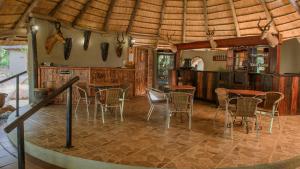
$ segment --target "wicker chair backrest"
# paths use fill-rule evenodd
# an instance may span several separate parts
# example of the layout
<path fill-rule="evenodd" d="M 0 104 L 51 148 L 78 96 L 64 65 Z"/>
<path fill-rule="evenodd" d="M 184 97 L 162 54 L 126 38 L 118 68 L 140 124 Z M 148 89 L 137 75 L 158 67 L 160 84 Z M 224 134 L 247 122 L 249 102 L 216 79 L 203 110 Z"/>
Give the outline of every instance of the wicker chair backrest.
<path fill-rule="evenodd" d="M 257 98 L 249 97 L 239 97 L 241 98 L 237 98 L 237 111 L 235 112 L 234 113 L 235 116 L 250 117 L 256 116 L 255 115 L 257 109 L 257 105 L 263 100 Z"/>

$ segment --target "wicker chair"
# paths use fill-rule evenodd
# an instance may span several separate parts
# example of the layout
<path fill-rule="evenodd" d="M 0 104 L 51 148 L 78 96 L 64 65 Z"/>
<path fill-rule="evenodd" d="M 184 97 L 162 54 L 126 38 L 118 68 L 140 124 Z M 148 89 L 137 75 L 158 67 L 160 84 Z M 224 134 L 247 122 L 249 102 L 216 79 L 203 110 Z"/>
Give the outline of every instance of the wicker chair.
<path fill-rule="evenodd" d="M 257 98 L 251 97 L 240 97 L 238 98 L 234 98 L 229 100 L 229 102 L 236 100 L 237 104 L 236 105 L 236 111 L 230 111 L 230 109 L 228 109 L 229 115 L 230 115 L 231 133 L 233 136 L 233 117 L 241 117 L 242 119 L 242 123 L 246 129 L 247 133 L 249 132 L 248 126 L 249 118 L 255 119 L 255 122 L 253 122 L 253 128 L 252 128 L 254 131 L 254 127 L 256 123 L 256 130 L 258 135 L 259 123 L 259 122 L 256 115 L 257 109 L 257 105 L 262 102 L 262 100 Z"/>
<path fill-rule="evenodd" d="M 93 99 L 93 96 L 89 96 L 88 93 L 88 88 L 86 84 L 82 83 L 79 83 L 75 85 L 77 97 L 77 103 L 75 109 L 75 116 L 76 120 L 78 118 L 77 113 L 78 107 L 81 101 L 84 101 L 86 105 L 87 115 L 89 119 L 89 105 Z"/>
<path fill-rule="evenodd" d="M 168 107 L 167 122 L 167 128 L 171 127 L 170 126 L 170 119 L 173 113 L 187 113 L 189 120 L 189 129 L 191 129 L 191 123 L 193 102 L 193 95 L 189 93 L 183 92 L 170 92 L 168 95 L 167 103 Z"/>
<path fill-rule="evenodd" d="M 103 124 L 105 122 L 104 118 L 104 114 L 108 109 L 113 108 L 119 108 L 121 120 L 123 123 L 123 114 L 124 96 L 125 96 L 123 90 L 120 88 L 109 88 L 111 89 L 107 89 L 99 90 L 95 95 L 95 108 L 94 119 L 96 119 L 98 110 L 98 105 L 100 105 L 101 111 L 102 120 Z M 122 101 L 120 98 L 120 95 L 122 97 Z"/>
<path fill-rule="evenodd" d="M 282 93 L 278 92 L 267 92 L 265 96 L 265 100 L 263 105 L 262 107 L 258 107 L 257 113 L 261 115 L 269 115 L 271 118 L 269 130 L 269 133 L 272 133 L 272 130 L 274 118 L 277 114 L 278 118 L 278 122 L 279 126 L 280 129 L 280 121 L 278 108 L 280 101 L 284 99 L 284 95 Z"/>
<path fill-rule="evenodd" d="M 154 110 L 155 106 L 157 106 L 162 105 L 167 103 L 165 102 L 167 102 L 165 93 L 161 91 L 156 89 L 150 88 L 151 89 L 146 89 L 147 97 L 148 97 L 148 101 L 150 105 L 150 108 L 147 115 L 147 120 L 148 122 L 150 118 L 152 113 Z"/>

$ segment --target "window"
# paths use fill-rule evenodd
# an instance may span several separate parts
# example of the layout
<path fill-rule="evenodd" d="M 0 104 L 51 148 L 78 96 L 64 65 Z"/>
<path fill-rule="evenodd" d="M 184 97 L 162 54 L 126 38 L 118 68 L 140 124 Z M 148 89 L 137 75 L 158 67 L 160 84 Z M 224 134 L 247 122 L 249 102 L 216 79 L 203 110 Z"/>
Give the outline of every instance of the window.
<path fill-rule="evenodd" d="M 193 66 L 196 70 L 203 71 L 204 69 L 204 63 L 203 59 L 199 57 L 196 57 L 192 59 L 192 68 Z"/>

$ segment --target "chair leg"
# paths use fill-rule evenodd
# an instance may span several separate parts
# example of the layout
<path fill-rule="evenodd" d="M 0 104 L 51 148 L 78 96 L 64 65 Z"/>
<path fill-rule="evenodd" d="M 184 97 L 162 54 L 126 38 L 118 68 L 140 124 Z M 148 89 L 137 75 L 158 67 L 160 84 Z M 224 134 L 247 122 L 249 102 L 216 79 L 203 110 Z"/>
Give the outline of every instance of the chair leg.
<path fill-rule="evenodd" d="M 89 120 L 89 103 L 87 99 L 85 99 L 87 112 L 87 120 Z"/>
<path fill-rule="evenodd" d="M 191 122 L 192 114 L 190 111 L 189 116 L 189 128 L 191 131 L 191 126 L 192 120 Z"/>
<path fill-rule="evenodd" d="M 259 130 L 260 124 L 258 118 L 256 116 L 256 132 L 257 138 L 259 135 Z"/>
<path fill-rule="evenodd" d="M 77 114 L 77 110 L 81 99 L 78 99 L 75 109 L 75 119 L 79 118 L 78 117 Z"/>
<path fill-rule="evenodd" d="M 95 101 L 94 112 L 94 120 L 96 120 L 98 108 L 98 105 Z"/>
<path fill-rule="evenodd" d="M 274 116 L 271 117 L 271 118 L 269 131 L 270 135 L 272 132 L 273 123 L 274 119 Z"/>
<path fill-rule="evenodd" d="M 104 120 L 104 108 L 101 104 L 101 113 L 102 119 L 103 125 L 105 121 Z"/>
<path fill-rule="evenodd" d="M 278 111 L 277 115 L 279 128 L 280 130 L 280 116 Z"/>
<path fill-rule="evenodd" d="M 151 120 L 150 119 L 150 117 L 154 109 L 154 107 L 155 106 L 151 105 L 149 111 L 148 110 L 147 121 Z"/>
<path fill-rule="evenodd" d="M 218 108 L 215 114 L 213 122 L 213 126 L 215 127 L 215 124 L 216 120 L 219 110 Z"/>
<path fill-rule="evenodd" d="M 167 128 L 171 127 L 170 126 L 170 122 L 171 112 L 168 111 L 167 114 Z"/>
<path fill-rule="evenodd" d="M 120 109 L 120 114 L 121 122 L 123 122 L 124 121 L 123 116 L 123 106 L 121 104 Z"/>

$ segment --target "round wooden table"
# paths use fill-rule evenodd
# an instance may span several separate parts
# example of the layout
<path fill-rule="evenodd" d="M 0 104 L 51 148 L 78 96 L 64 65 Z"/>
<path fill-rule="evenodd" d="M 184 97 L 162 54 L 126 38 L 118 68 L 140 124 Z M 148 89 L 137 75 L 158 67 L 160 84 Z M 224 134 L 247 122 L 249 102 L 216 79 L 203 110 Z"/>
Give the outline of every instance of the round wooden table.
<path fill-rule="evenodd" d="M 247 96 L 261 96 L 266 95 L 266 92 L 254 90 L 250 90 L 236 89 L 228 89 L 228 92 L 232 94 Z"/>

